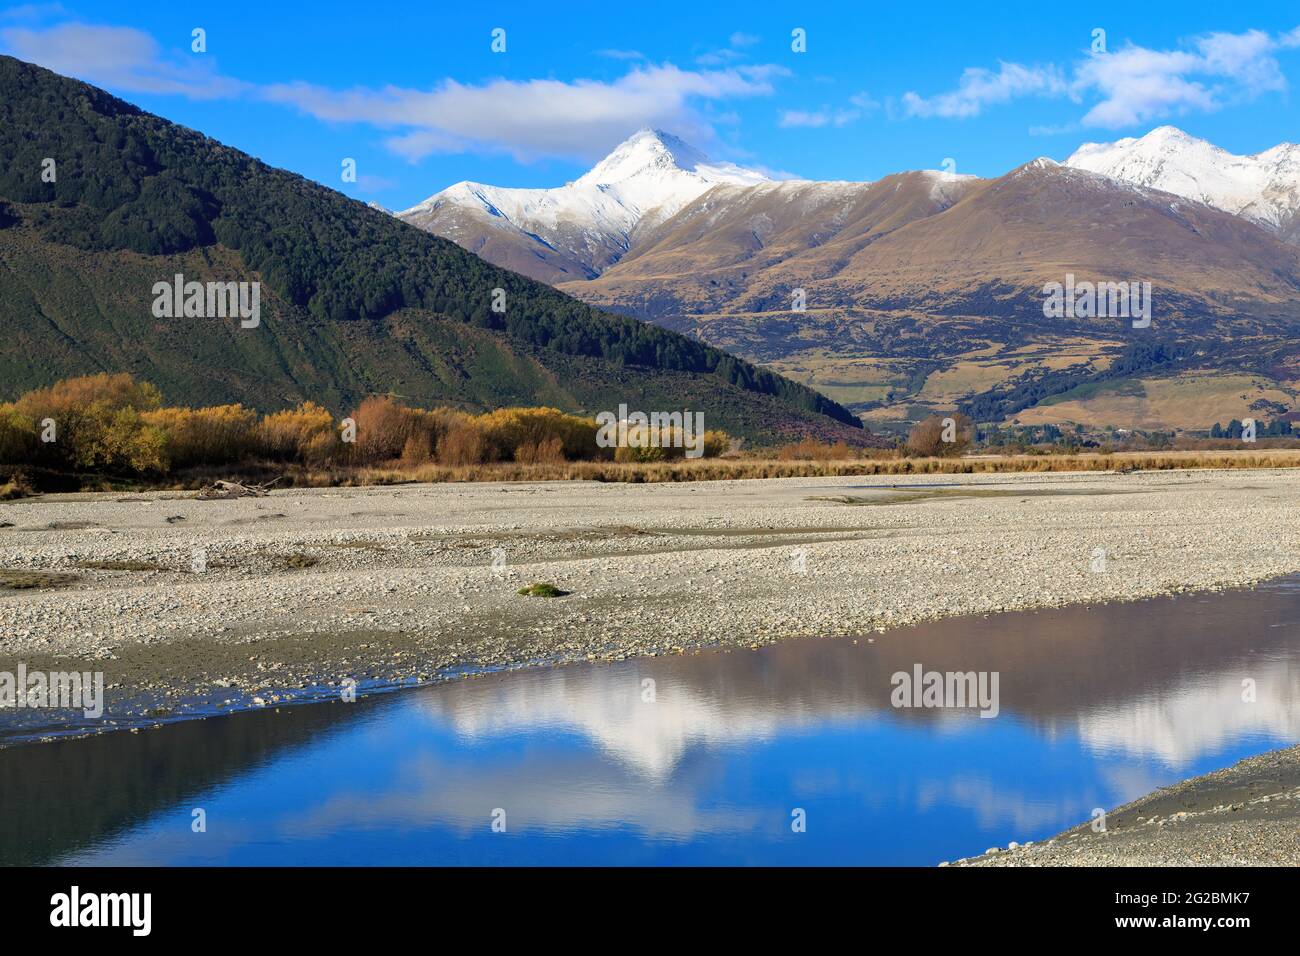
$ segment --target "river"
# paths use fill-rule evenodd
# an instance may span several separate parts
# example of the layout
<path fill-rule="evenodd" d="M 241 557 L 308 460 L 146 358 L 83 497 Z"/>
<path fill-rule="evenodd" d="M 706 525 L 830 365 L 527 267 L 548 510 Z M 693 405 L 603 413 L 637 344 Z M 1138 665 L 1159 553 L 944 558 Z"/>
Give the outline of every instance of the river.
<path fill-rule="evenodd" d="M 342 702 L 313 703 L 177 722 L 154 729 L 17 745 L 0 751 L 0 863 L 119 864 L 935 864 L 1015 841 L 1039 840 L 1159 787 L 1300 740 L 1300 581 L 1280 580 L 1254 589 L 932 622 L 856 639 L 794 640 L 766 648 L 509 671 Z M 997 673 L 998 715 L 984 718 L 975 708 L 894 707 L 894 676 L 919 666 L 926 671 Z"/>

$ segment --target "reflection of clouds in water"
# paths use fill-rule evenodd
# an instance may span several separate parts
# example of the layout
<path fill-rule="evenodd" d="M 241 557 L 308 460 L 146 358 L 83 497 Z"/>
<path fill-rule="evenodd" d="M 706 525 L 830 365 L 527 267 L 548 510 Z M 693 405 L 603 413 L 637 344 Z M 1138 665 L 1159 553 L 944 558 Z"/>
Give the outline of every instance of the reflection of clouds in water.
<path fill-rule="evenodd" d="M 1110 765 L 1104 764 L 1100 766 L 1101 776 L 1108 782 L 1110 796 L 1103 808 L 1108 810 L 1133 801 L 1173 782 L 1167 777 L 1153 773 L 1150 768 L 1137 764 L 1120 764 Z"/>
<path fill-rule="evenodd" d="M 577 732 L 650 781 L 664 782 L 691 748 L 741 747 L 802 731 L 816 734 L 834 719 L 916 726 L 933 738 L 955 736 L 974 730 L 997 734 L 996 721 L 973 721 L 974 712 L 945 709 L 895 710 L 889 706 L 889 672 L 907 657 L 942 660 L 952 655 L 945 641 L 956 623 L 926 645 L 910 647 L 904 657 L 881 659 L 866 649 L 833 642 L 717 658 L 661 659 L 614 666 L 511 675 L 511 680 L 459 684 L 427 699 L 426 708 L 471 741 L 549 730 Z M 1105 670 L 1078 664 L 1083 680 L 1072 682 L 1052 669 L 1065 665 L 1029 654 L 1023 666 L 1015 655 L 1002 660 L 1004 712 L 1027 719 L 1047 742 L 1078 737 L 1096 754 L 1161 760 L 1167 767 L 1182 767 L 1244 739 L 1264 737 L 1277 742 L 1300 740 L 1300 679 L 1284 657 L 1260 655 L 1258 664 L 1241 664 L 1240 650 L 1218 639 L 1219 625 L 1203 625 L 1205 611 L 1171 604 L 1112 609 L 1108 620 L 1139 628 L 1151 613 L 1161 613 L 1166 652 L 1135 657 L 1144 680 L 1128 680 L 1117 696 Z M 1170 615 L 1183 615 L 1197 642 L 1199 661 L 1187 668 L 1201 677 L 1180 676 L 1177 635 L 1169 636 Z M 1042 685 L 1043 668 L 1062 684 L 1060 695 L 1009 700 L 1006 691 Z M 1092 609 L 1065 619 L 1083 628 L 1069 640 L 1096 643 L 1097 631 Z M 1240 679 L 1252 676 L 1258 683 L 1258 703 L 1240 702 Z M 658 703 L 642 703 L 640 680 L 656 677 Z M 1261 626 L 1254 618 L 1241 624 L 1246 629 Z M 984 635 L 997 646 L 997 634 Z"/>
<path fill-rule="evenodd" d="M 948 779 L 920 782 L 917 787 L 916 802 L 918 811 L 922 812 L 945 805 L 961 807 L 973 811 L 980 826 L 984 830 L 996 829 L 1010 825 L 1018 832 L 1036 832 L 1041 829 L 1060 826 L 1062 820 L 1073 819 L 1083 805 L 1095 806 L 1095 798 L 1086 794 L 1064 795 L 1052 800 L 1033 800 L 1020 793 L 997 789 L 988 777 L 965 774 Z"/>
<path fill-rule="evenodd" d="M 493 808 L 506 809 L 508 832 L 589 830 L 631 827 L 654 839 L 682 841 L 701 834 L 751 832 L 763 826 L 758 812 L 746 809 L 701 809 L 696 803 L 697 787 L 649 788 L 597 754 L 556 754 L 549 750 L 539 755 L 507 760 L 498 766 L 446 762 L 427 752 L 406 762 L 392 789 L 385 793 L 347 792 L 332 795 L 319 806 L 273 824 L 281 835 L 290 839 L 308 838 L 342 829 L 422 829 L 433 825 L 454 827 L 464 835 L 489 832 Z"/>
<path fill-rule="evenodd" d="M 1265 736 L 1278 741 L 1300 741 L 1300 674 L 1286 661 L 1261 662 L 1255 667 L 1195 677 L 1158 689 L 1145 698 L 1079 712 L 1079 735 L 1087 746 L 1098 753 L 1118 753 L 1161 760 L 1171 768 L 1186 766 L 1205 754 L 1217 752 L 1235 740 L 1248 735 Z M 1251 678 L 1256 682 L 1256 703 L 1242 701 L 1242 679 Z"/>
<path fill-rule="evenodd" d="M 195 833 L 190 828 L 191 817 L 187 808 L 171 810 L 174 820 L 161 828 L 157 827 L 69 855 L 51 866 L 115 866 L 222 865 L 226 863 L 231 850 L 266 836 L 262 827 L 225 819 L 211 821 L 207 832 Z"/>
<path fill-rule="evenodd" d="M 513 673 L 508 680 L 464 682 L 440 688 L 420 701 L 423 710 L 450 725 L 461 738 L 471 741 L 542 731 L 568 730 L 579 732 L 612 757 L 649 780 L 664 783 L 690 747 L 754 743 L 840 715 L 861 718 L 869 713 L 861 704 L 839 700 L 818 708 L 805 700 L 788 701 L 719 686 L 707 692 L 647 667 L 600 667 L 573 674 L 562 670 Z M 641 678 L 653 675 L 656 680 L 656 703 L 642 702 Z"/>

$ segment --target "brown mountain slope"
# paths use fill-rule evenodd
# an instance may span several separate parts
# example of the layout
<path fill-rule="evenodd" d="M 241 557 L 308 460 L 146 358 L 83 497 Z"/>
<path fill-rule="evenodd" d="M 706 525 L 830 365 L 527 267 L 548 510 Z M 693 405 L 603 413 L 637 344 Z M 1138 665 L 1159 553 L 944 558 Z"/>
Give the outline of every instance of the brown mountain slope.
<path fill-rule="evenodd" d="M 914 173 L 891 177 L 861 189 L 840 222 L 825 218 L 826 204 L 800 206 L 795 193 L 782 211 L 778 186 L 770 189 L 773 209 L 764 209 L 756 188 L 746 200 L 725 204 L 722 187 L 710 192 L 659 228 L 656 241 L 644 243 L 596 279 L 561 286 L 584 300 L 641 314 L 740 313 L 789 310 L 791 289 L 806 289 L 808 308 L 905 308 L 944 312 L 1025 314 L 1041 307 L 1043 285 L 1074 273 L 1079 279 L 1151 281 L 1155 298 L 1181 314 L 1242 306 L 1269 311 L 1300 296 L 1300 251 L 1241 218 L 1172 195 L 1136 188 L 1101 176 L 1054 165 L 1029 164 L 993 181 L 958 180 L 948 194 L 936 195 L 933 174 Z M 764 238 L 754 224 L 783 222 Z"/>
<path fill-rule="evenodd" d="M 655 237 L 595 279 L 561 286 L 580 298 L 645 318 L 741 354 L 821 390 L 876 423 L 901 423 L 990 394 L 1042 395 L 1041 402 L 1064 392 L 1062 375 L 1101 377 L 1126 350 L 1154 341 L 1181 345 L 1194 354 L 1121 387 L 1141 398 L 1143 427 L 1189 427 L 1209 413 L 1204 395 L 1233 395 L 1219 419 L 1240 417 L 1244 409 L 1270 418 L 1296 407 L 1300 388 L 1300 251 L 1246 220 L 1189 200 L 1046 162 L 1034 162 L 995 180 L 961 180 L 935 202 L 923 174 L 907 174 L 862 187 L 829 217 L 829 205 L 763 209 L 756 196 L 726 206 L 715 189 L 659 228 Z M 1133 329 L 1125 318 L 1045 319 L 1043 286 L 1073 273 L 1077 280 L 1151 282 L 1153 315 L 1150 329 Z M 1111 402 L 1105 390 L 1078 400 L 1074 394 L 1031 420 L 1134 422 L 1125 417 L 1133 401 Z M 1183 401 L 1187 371 L 1224 379 L 1222 385 L 1196 386 L 1195 407 Z M 805 290 L 806 312 L 791 311 L 795 289 Z M 1241 375 L 1255 376 L 1259 387 L 1231 390 Z M 775 226 L 762 234 L 753 225 L 767 220 Z"/>
<path fill-rule="evenodd" d="M 773 182 L 714 185 L 664 219 L 651 218 L 629 231 L 621 256 L 565 264 L 559 251 L 522 232 L 507 240 L 500 222 L 443 223 L 439 230 L 486 257 L 538 275 L 579 299 L 648 320 L 733 352 L 817 389 L 873 422 L 897 424 L 956 407 L 1009 417 L 1032 408 L 1031 418 L 1189 427 L 1221 404 L 1225 421 L 1248 412 L 1270 417 L 1300 410 L 1300 249 L 1254 223 L 1196 201 L 1038 159 L 994 180 L 911 171 L 870 183 Z M 1076 281 L 1151 283 L 1151 326 L 1134 330 L 1128 317 L 1046 318 L 1044 285 Z"/>
<path fill-rule="evenodd" d="M 905 225 L 940 213 L 981 182 L 972 178 L 948 178 L 930 171 L 896 174 L 873 183 L 820 183 L 793 181 L 746 187 L 717 186 L 647 234 L 639 235 L 628 254 L 594 280 L 560 284 L 563 289 L 590 301 L 604 301 L 644 317 L 680 311 L 725 312 L 739 308 L 763 272 L 816 251 L 814 276 L 828 278 L 865 247 Z"/>
<path fill-rule="evenodd" d="M 980 285 L 1007 285 L 1026 293 L 1031 309 L 1041 302 L 1041 286 L 1072 272 L 1083 279 L 1150 281 L 1168 299 L 1211 306 L 1240 302 L 1264 305 L 1291 301 L 1300 291 L 1300 252 L 1239 217 L 1167 194 L 1135 188 L 1106 178 L 1058 166 L 1029 164 L 968 193 L 962 200 L 937 215 L 911 223 L 861 251 L 834 273 L 837 290 L 855 296 L 899 299 L 930 308 L 962 305 Z M 815 270 L 825 259 L 814 249 L 768 279 L 776 284 Z"/>

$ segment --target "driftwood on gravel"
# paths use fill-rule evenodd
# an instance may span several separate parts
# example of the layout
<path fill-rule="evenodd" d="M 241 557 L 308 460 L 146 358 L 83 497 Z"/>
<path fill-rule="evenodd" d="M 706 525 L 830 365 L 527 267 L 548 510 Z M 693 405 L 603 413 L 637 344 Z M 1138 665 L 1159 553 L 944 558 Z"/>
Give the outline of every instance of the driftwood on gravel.
<path fill-rule="evenodd" d="M 267 496 L 271 488 L 281 478 L 277 478 L 271 481 L 261 484 L 247 484 L 235 481 L 218 480 L 200 489 L 194 497 L 200 500 L 214 500 L 231 499 L 245 497 L 263 497 Z"/>

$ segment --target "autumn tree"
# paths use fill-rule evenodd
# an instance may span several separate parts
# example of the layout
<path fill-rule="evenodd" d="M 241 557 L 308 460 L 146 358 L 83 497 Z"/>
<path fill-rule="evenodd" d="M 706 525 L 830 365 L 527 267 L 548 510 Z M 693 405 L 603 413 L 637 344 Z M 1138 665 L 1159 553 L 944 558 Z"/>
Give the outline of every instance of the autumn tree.
<path fill-rule="evenodd" d="M 905 447 L 909 454 L 920 457 L 956 457 L 969 447 L 972 441 L 973 427 L 970 418 L 960 412 L 947 415 L 933 415 L 916 424 L 909 433 Z"/>

